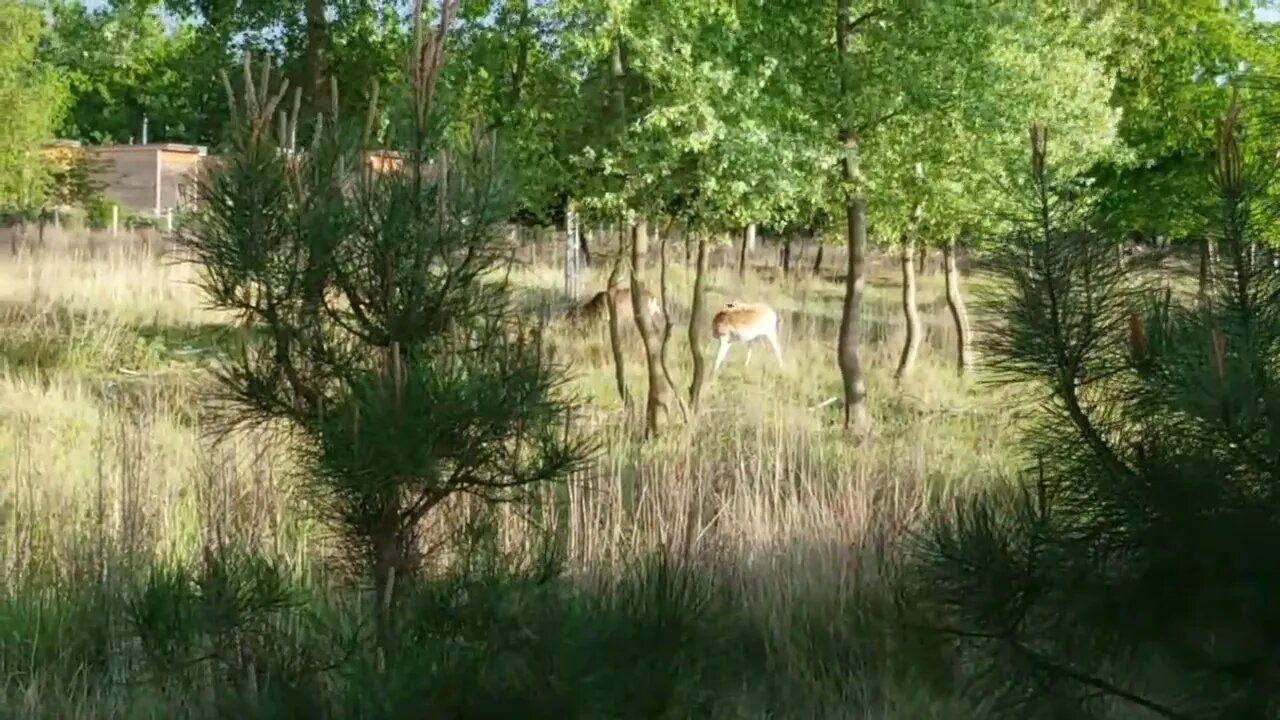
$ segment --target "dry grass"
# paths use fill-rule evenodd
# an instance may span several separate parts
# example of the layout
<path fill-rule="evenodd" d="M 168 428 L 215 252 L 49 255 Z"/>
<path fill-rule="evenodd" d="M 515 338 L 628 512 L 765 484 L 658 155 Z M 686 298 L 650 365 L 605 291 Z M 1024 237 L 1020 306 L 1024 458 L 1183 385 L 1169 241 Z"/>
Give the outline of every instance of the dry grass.
<path fill-rule="evenodd" d="M 557 324 L 552 342 L 572 368 L 606 452 L 554 502 L 502 510 L 500 527 L 503 546 L 516 554 L 529 545 L 531 521 L 549 524 L 566 540 L 570 566 L 588 587 L 609 588 L 633 561 L 656 551 L 682 558 L 714 575 L 743 613 L 764 627 L 773 663 L 795 676 L 794 690 L 817 716 L 844 717 L 854 705 L 864 717 L 927 717 L 947 714 L 946 701 L 901 687 L 910 658 L 894 659 L 884 618 L 881 575 L 892 570 L 892 542 L 902 531 L 973 483 L 987 483 L 1009 469 L 1011 437 L 993 392 L 977 393 L 951 369 L 954 335 L 937 274 L 922 278 L 919 292 L 925 331 L 916 375 L 899 390 L 890 379 L 902 339 L 895 277 L 877 268 L 868 291 L 865 354 L 876 430 L 869 438 L 851 438 L 838 429 L 839 404 L 814 408 L 840 391 L 834 351 L 843 287 L 822 279 L 767 282 L 722 268 L 710 280 L 711 305 L 734 298 L 769 303 L 779 311 L 784 368 L 760 345 L 747 368 L 737 346 L 707 392 L 702 413 L 655 443 L 640 441 L 640 419 L 619 407 L 603 326 L 580 334 Z M 11 588 L 36 577 L 80 578 L 101 570 L 103 556 L 196 558 L 213 537 L 230 537 L 268 550 L 302 571 L 326 546 L 289 496 L 289 456 L 248 437 L 214 448 L 202 437 L 198 394 L 205 352 L 225 337 L 187 280 L 191 269 L 168 266 L 152 247 L 96 247 L 91 253 L 70 244 L 0 258 L 0 300 L 5 308 L 0 334 L 0 444 L 0 538 L 0 582 Z M 851 616 L 866 635 L 822 640 L 857 645 L 861 673 L 832 680 L 814 644 L 814 623 Z M 690 275 L 678 261 L 670 269 L 672 316 L 677 324 L 669 354 L 680 392 L 686 392 L 691 365 L 686 337 Z M 556 318 L 563 309 L 559 269 L 534 265 L 514 275 L 525 303 Z M 629 386 L 642 397 L 644 379 L 640 342 L 633 331 L 626 336 Z M 460 501 L 438 517 L 443 524 L 467 516 Z M 594 268 L 584 285 L 588 293 L 604 286 L 603 274 Z"/>

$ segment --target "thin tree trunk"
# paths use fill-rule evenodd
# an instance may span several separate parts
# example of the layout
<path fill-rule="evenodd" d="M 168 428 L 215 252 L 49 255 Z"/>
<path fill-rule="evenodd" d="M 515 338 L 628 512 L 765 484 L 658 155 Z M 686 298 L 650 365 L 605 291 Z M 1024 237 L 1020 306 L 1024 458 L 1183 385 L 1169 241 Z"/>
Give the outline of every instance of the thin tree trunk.
<path fill-rule="evenodd" d="M 824 256 L 824 245 L 820 239 L 819 239 L 817 251 L 811 274 L 815 277 L 821 277 L 821 272 Z"/>
<path fill-rule="evenodd" d="M 625 228 L 620 227 L 618 252 L 616 256 L 609 276 L 606 300 L 609 317 L 609 336 L 612 355 L 615 367 L 615 379 L 618 392 L 624 407 L 630 407 L 631 399 L 626 385 L 625 364 L 621 341 L 621 327 L 616 300 L 613 292 L 620 284 L 624 259 L 626 252 Z"/>
<path fill-rule="evenodd" d="M 757 242 L 757 223 L 749 223 L 746 228 L 745 240 L 746 246 L 746 251 L 748 255 L 755 254 Z"/>
<path fill-rule="evenodd" d="M 752 234 L 755 226 L 751 225 L 744 231 L 740 248 L 739 263 L 739 280 L 745 279 L 745 273 L 750 246 L 753 242 Z"/>
<path fill-rule="evenodd" d="M 895 380 L 901 383 L 912 370 L 917 356 L 922 334 L 916 298 L 917 292 L 915 270 L 915 240 L 913 234 L 909 233 L 903 238 L 900 258 L 902 277 L 902 303 L 906 327 L 906 335 L 901 355 L 895 374 Z"/>
<path fill-rule="evenodd" d="M 584 267 L 590 267 L 591 255 L 588 239 L 588 233 L 582 232 L 580 226 L 579 233 L 579 239 L 580 251 Z M 603 232 L 597 229 L 597 233 L 603 236 Z"/>
<path fill-rule="evenodd" d="M 311 109 L 313 113 L 332 113 L 335 109 L 335 99 L 330 91 L 329 76 L 329 57 L 330 39 L 329 27 L 325 15 L 326 3 L 322 0 L 306 0 L 304 4 L 305 40 L 304 61 Z"/>
<path fill-rule="evenodd" d="M 782 252 L 782 264 L 784 276 L 789 276 L 791 267 L 792 253 L 793 235 L 789 233 L 785 236 Z"/>
<path fill-rule="evenodd" d="M 859 348 L 862 338 L 862 303 L 865 287 L 867 238 L 866 233 L 866 201 L 856 190 L 850 189 L 846 198 L 846 215 L 848 251 L 846 290 L 837 347 L 838 364 L 841 372 L 844 392 L 844 423 L 846 428 L 865 429 L 870 422 L 867 404 L 865 384 Z M 837 0 L 837 37 L 841 96 L 847 99 L 851 96 L 847 65 L 850 49 L 850 0 Z M 841 139 L 845 147 L 845 154 L 841 166 L 843 181 L 852 188 L 856 180 L 855 152 L 858 148 L 857 136 L 848 118 L 844 118 Z"/>
<path fill-rule="evenodd" d="M 623 263 L 627 252 L 626 226 L 621 216 L 618 221 L 618 250 L 609 278 L 609 290 L 607 297 L 609 312 L 609 329 L 611 348 L 615 366 L 615 379 L 624 407 L 629 408 L 631 404 L 631 399 L 625 383 L 625 367 L 620 335 L 621 330 L 616 301 L 613 290 L 618 287 L 621 280 Z M 626 136 L 626 111 L 625 70 L 623 59 L 622 37 L 619 33 L 613 37 L 611 60 L 611 87 L 617 133 Z M 635 295 L 638 289 L 632 286 L 630 294 Z"/>
<path fill-rule="evenodd" d="M 926 275 L 928 268 L 927 259 L 929 254 L 926 248 L 920 246 L 916 254 L 916 260 L 917 264 L 916 269 L 916 275 L 921 277 Z"/>
<path fill-rule="evenodd" d="M 865 429 L 869 424 L 864 374 L 860 360 L 860 345 L 862 338 L 862 303 L 865 292 L 866 239 L 866 203 L 864 198 L 852 194 L 846 201 L 848 244 L 848 259 L 845 296 L 838 342 L 838 364 L 841 372 L 844 390 L 845 428 Z M 852 168 L 846 167 L 846 178 L 852 175 Z M 846 161 L 846 165 L 852 165 L 852 159 Z"/>
<path fill-rule="evenodd" d="M 1213 293 L 1214 285 L 1214 249 L 1212 241 L 1207 237 L 1200 240 L 1200 259 L 1198 283 L 1198 300 L 1202 308 L 1207 308 L 1209 300 Z"/>
<path fill-rule="evenodd" d="M 668 233 L 663 233 L 659 240 L 660 247 L 659 288 L 663 325 L 660 357 L 662 370 L 667 382 L 680 408 L 684 421 L 688 422 L 688 409 L 682 396 L 674 392 L 676 385 L 670 372 L 668 360 L 668 350 L 673 328 L 669 308 L 669 301 L 667 263 Z"/>
<path fill-rule="evenodd" d="M 374 558 L 371 569 L 374 597 L 374 628 L 378 637 L 377 658 L 378 670 L 385 673 L 395 661 L 391 654 L 396 633 L 395 599 L 399 572 L 406 564 L 405 528 L 399 520 L 399 505 L 395 498 L 385 494 L 378 500 L 381 505 L 377 528 L 370 538 Z"/>
<path fill-rule="evenodd" d="M 706 297 L 707 243 L 705 235 L 699 233 L 697 240 L 697 262 L 694 281 L 690 320 L 688 333 L 693 365 L 693 373 L 689 393 L 691 406 L 696 411 L 699 406 L 707 369 L 703 351 L 706 327 L 709 321 L 707 317 Z"/>
<path fill-rule="evenodd" d="M 967 313 L 960 285 L 961 280 L 957 266 L 955 237 L 948 239 L 944 249 L 944 274 L 947 303 L 956 329 L 957 343 L 956 368 L 957 374 L 964 375 L 970 367 L 969 348 L 969 326 Z"/>
<path fill-rule="evenodd" d="M 648 309 L 649 294 L 645 285 L 645 273 L 648 244 L 647 223 L 643 219 L 632 227 L 630 290 L 634 318 L 645 349 L 648 378 L 648 391 L 646 409 L 646 432 L 651 437 L 658 435 L 669 424 L 672 401 L 672 389 L 663 370 L 662 355 L 662 342 Z"/>

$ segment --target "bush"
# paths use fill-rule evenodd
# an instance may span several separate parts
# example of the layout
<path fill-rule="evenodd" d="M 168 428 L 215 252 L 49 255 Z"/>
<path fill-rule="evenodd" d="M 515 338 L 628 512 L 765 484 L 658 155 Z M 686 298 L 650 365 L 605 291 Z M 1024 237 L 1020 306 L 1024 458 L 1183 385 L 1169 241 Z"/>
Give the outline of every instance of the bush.
<path fill-rule="evenodd" d="M 87 225 L 94 230 L 104 230 L 110 228 L 114 204 L 104 197 L 98 196 L 89 201 L 85 207 Z"/>
<path fill-rule="evenodd" d="M 1119 270 L 1109 243 L 1092 229 L 1092 204 L 1057 190 L 1047 178 L 1043 135 L 1033 131 L 1033 201 L 1001 271 L 1013 289 L 993 308 L 1002 321 L 987 328 L 985 344 L 1001 380 L 1029 383 L 1047 396 L 1027 439 L 1033 468 L 1014 491 L 993 490 L 960 504 L 951 515 L 936 520 L 917 544 L 918 597 L 968 660 L 973 689 L 1001 701 L 1011 717 L 1132 717 L 1136 707 L 1165 718 L 1264 718 L 1280 714 L 1280 558 L 1280 467 L 1280 272 L 1254 261 L 1253 246 L 1266 242 L 1271 209 L 1262 199 L 1274 172 L 1274 153 L 1257 152 L 1250 161 L 1238 147 L 1238 111 L 1234 103 L 1221 127 L 1212 175 L 1220 202 L 1210 224 L 1224 260 L 1215 291 L 1201 307 L 1182 300 L 1160 284 Z"/>

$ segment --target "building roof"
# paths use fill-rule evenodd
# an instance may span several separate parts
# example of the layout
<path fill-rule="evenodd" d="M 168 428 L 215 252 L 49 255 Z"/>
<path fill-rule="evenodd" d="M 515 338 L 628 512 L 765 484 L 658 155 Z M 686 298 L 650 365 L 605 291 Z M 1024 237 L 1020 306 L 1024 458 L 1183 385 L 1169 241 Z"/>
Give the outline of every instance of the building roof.
<path fill-rule="evenodd" d="M 147 144 L 106 144 L 89 146 L 90 149 L 98 151 L 126 151 L 157 150 L 170 152 L 189 153 L 203 156 L 207 154 L 207 146 L 178 143 L 149 143 Z"/>

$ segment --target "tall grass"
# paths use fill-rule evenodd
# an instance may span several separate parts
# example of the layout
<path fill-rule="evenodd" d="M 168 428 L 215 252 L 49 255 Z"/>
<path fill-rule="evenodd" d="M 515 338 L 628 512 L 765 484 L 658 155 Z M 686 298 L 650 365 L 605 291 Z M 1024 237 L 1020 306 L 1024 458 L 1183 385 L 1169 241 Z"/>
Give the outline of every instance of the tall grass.
<path fill-rule="evenodd" d="M 551 319 L 554 350 L 569 362 L 604 451 L 587 473 L 526 502 L 494 509 L 460 497 L 431 518 L 436 579 L 416 590 L 398 678 L 374 683 L 358 644 L 361 595 L 350 591 L 330 559 L 330 540 L 291 495 L 289 449 L 246 434 L 215 443 L 204 430 L 199 402 L 212 349 L 235 338 L 185 282 L 190 269 L 172 265 L 155 249 L 131 241 L 87 251 L 72 242 L 22 250 L 1 260 L 0 467 L 0 705 L 23 717 L 401 716 L 432 711 L 451 717 L 506 717 L 516 707 L 533 717 L 972 717 L 949 693 L 946 649 L 897 628 L 892 601 L 895 542 L 923 517 L 972 485 L 998 477 L 1013 461 L 999 393 L 976 394 L 952 369 L 953 334 L 938 276 L 925 276 L 919 289 L 926 334 L 916 375 L 899 389 L 891 379 L 901 338 L 896 282 L 878 268 L 870 284 L 866 352 L 877 432 L 857 442 L 836 429 L 835 406 L 821 404 L 840 391 L 834 353 L 842 286 L 823 277 L 769 281 L 722 267 L 710 278 L 710 305 L 734 298 L 772 303 L 781 316 L 782 368 L 762 346 L 744 367 L 745 349 L 734 348 L 695 417 L 657 442 L 641 442 L 640 421 L 617 400 L 604 327 L 573 330 L 557 320 L 565 307 L 558 268 L 531 263 L 514 274 L 524 306 Z M 691 277 L 682 262 L 669 267 L 673 322 L 687 324 Z M 691 365 L 684 332 L 677 331 L 671 346 L 672 371 L 684 391 Z M 641 391 L 644 375 L 640 342 L 633 331 L 624 334 L 630 384 Z M 585 284 L 590 292 L 604 287 L 603 274 L 593 269 Z"/>

